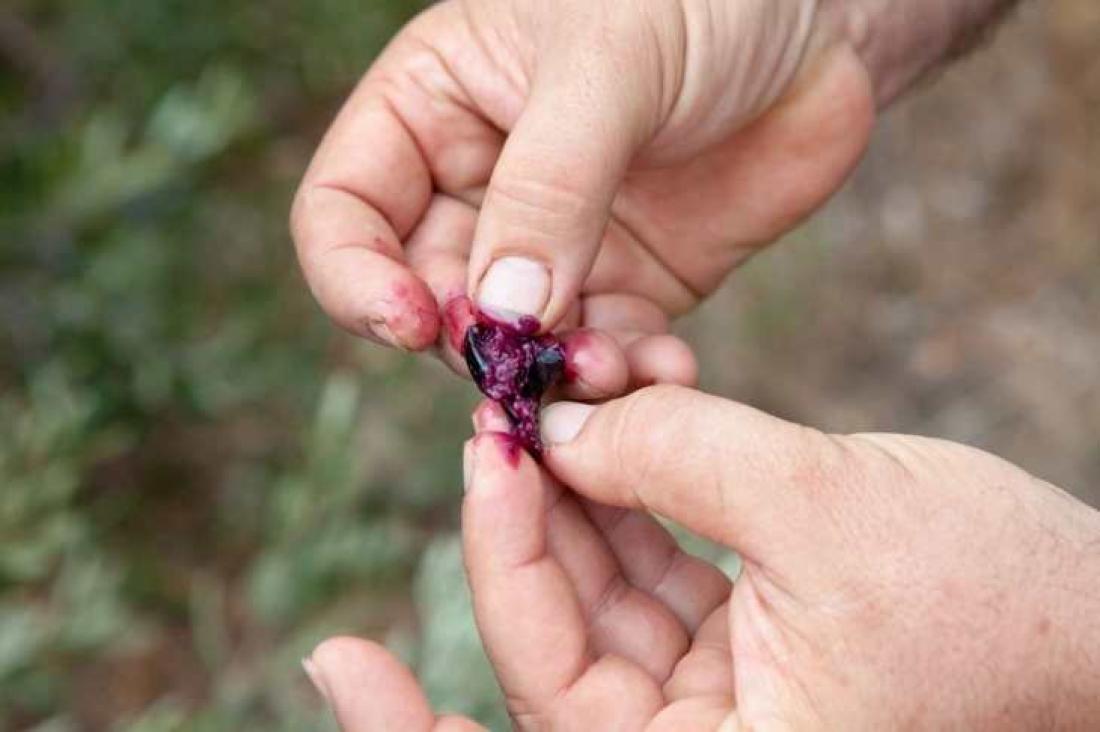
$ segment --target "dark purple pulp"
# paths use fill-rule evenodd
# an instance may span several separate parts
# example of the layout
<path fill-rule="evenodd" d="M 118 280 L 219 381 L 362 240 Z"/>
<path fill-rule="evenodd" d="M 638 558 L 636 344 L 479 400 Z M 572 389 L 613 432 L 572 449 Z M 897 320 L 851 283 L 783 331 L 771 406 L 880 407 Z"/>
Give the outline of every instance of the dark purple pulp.
<path fill-rule="evenodd" d="M 536 319 L 526 316 L 515 325 L 494 320 L 480 313 L 477 322 L 467 329 L 462 351 L 475 383 L 486 396 L 501 405 L 512 423 L 514 435 L 524 447 L 537 457 L 541 455 L 542 445 L 539 433 L 539 411 L 543 394 L 560 379 L 565 370 L 565 354 L 561 344 L 553 335 L 536 335 L 540 325 Z"/>

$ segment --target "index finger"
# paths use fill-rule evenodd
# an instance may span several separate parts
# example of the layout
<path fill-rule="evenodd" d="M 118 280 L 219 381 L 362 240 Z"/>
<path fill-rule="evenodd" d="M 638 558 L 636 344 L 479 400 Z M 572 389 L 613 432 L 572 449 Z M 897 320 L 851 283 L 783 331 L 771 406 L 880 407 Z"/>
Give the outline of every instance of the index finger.
<path fill-rule="evenodd" d="M 419 350 L 434 343 L 439 329 L 438 309 L 430 290 L 407 266 L 401 244 L 427 206 L 431 193 L 431 178 L 413 138 L 372 87 L 376 83 L 368 76 L 340 113 L 315 156 L 299 190 L 292 209 L 291 227 L 301 265 L 311 290 L 323 309 L 340 325 L 355 334 L 377 338 L 396 346 Z"/>
<path fill-rule="evenodd" d="M 388 98 L 385 54 L 352 93 L 322 141 L 296 195 L 291 214 L 291 229 L 301 265 L 312 292 L 322 307 L 340 326 L 356 334 L 379 339 L 397 346 L 417 350 L 430 346 L 437 337 L 439 326 L 438 306 L 428 286 L 408 268 L 401 242 L 409 235 L 431 201 L 432 179 L 429 166 L 414 137 Z"/>

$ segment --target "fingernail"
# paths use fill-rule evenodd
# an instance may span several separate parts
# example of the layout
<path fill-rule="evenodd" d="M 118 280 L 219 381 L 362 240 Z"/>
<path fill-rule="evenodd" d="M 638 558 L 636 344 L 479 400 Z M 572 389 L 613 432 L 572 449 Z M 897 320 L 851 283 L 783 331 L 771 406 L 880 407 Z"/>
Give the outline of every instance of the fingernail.
<path fill-rule="evenodd" d="M 301 664 L 305 672 L 313 685 L 316 689 L 327 702 L 331 704 L 331 697 L 321 671 L 318 667 L 309 657 L 301 659 Z"/>
<path fill-rule="evenodd" d="M 588 404 L 573 402 L 557 402 L 548 406 L 542 411 L 540 423 L 541 436 L 545 444 L 557 445 L 571 442 L 581 430 L 588 419 L 597 407 Z"/>
<path fill-rule="evenodd" d="M 464 492 L 468 492 L 472 484 L 475 470 L 476 462 L 473 446 L 473 440 L 469 440 L 464 444 L 463 455 L 463 466 Z"/>
<path fill-rule="evenodd" d="M 403 345 L 394 335 L 384 318 L 368 318 L 368 327 L 375 336 L 386 343 L 397 348 L 404 349 Z"/>
<path fill-rule="evenodd" d="M 495 314 L 516 319 L 521 316 L 541 316 L 550 295 L 550 274 L 545 265 L 534 260 L 522 257 L 511 256 L 498 259 L 491 265 L 481 281 L 477 297 L 478 306 Z"/>

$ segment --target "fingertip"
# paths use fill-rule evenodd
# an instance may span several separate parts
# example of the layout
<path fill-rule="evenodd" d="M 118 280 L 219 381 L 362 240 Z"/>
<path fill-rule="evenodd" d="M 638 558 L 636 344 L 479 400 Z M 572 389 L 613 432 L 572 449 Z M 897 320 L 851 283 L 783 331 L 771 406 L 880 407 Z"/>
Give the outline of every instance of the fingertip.
<path fill-rule="evenodd" d="M 594 329 L 580 329 L 564 336 L 562 342 L 566 358 L 566 379 L 561 386 L 561 392 L 570 399 L 601 399 L 620 395 L 627 389 L 629 378 L 628 364 L 623 350 L 610 335 Z"/>
<path fill-rule="evenodd" d="M 438 305 L 427 285 L 410 273 L 404 281 L 395 282 L 391 287 L 389 296 L 383 300 L 383 306 L 389 309 L 389 315 L 384 319 L 398 346 L 411 351 L 420 351 L 430 348 L 436 342 L 440 329 L 440 317 Z"/>
<path fill-rule="evenodd" d="M 695 356 L 689 345 L 678 337 L 670 334 L 642 336 L 625 347 L 626 359 L 630 373 L 631 385 L 635 388 L 659 384 L 670 384 L 691 387 L 696 386 L 698 379 L 698 364 Z"/>
<path fill-rule="evenodd" d="M 472 301 L 464 295 L 458 294 L 448 298 L 442 307 L 442 317 L 443 333 L 445 340 L 444 346 L 449 346 L 453 352 L 461 356 L 463 351 L 463 345 L 466 332 L 476 321 L 475 313 Z"/>
<path fill-rule="evenodd" d="M 484 399 L 478 404 L 473 413 L 472 418 L 475 433 L 490 432 L 496 432 L 507 433 L 510 428 L 510 423 L 506 414 L 500 404 L 488 399 Z"/>
<path fill-rule="evenodd" d="M 478 483 L 484 486 L 493 488 L 502 483 L 506 484 L 530 477 L 527 473 L 538 471 L 533 460 L 516 437 L 507 429 L 500 431 L 481 431 L 468 441 L 470 458 L 477 471 Z"/>
<path fill-rule="evenodd" d="M 464 354 L 464 341 L 467 330 L 476 321 L 472 301 L 463 294 L 452 293 L 438 301 L 443 303 L 440 313 L 440 326 L 436 346 L 436 352 L 441 361 L 457 375 L 466 379 L 471 378 Z"/>
<path fill-rule="evenodd" d="M 303 663 L 323 692 L 342 728 L 349 730 L 399 729 L 428 731 L 434 723 L 435 718 L 419 685 L 409 670 L 388 651 L 376 643 L 353 637 L 335 637 L 323 641 Z"/>
<path fill-rule="evenodd" d="M 438 336 L 440 321 L 437 302 L 426 284 L 404 265 L 380 253 L 359 247 L 346 247 L 325 253 L 320 259 L 309 266 L 311 287 L 318 302 L 336 323 L 351 333 L 407 350 L 420 351 L 431 346 Z"/>
<path fill-rule="evenodd" d="M 466 544 L 468 566 L 472 569 L 502 565 L 512 566 L 539 556 L 544 550 L 544 531 L 540 521 L 542 513 L 542 487 L 537 467 L 533 460 L 510 434 L 497 432 L 482 432 L 467 442 L 465 467 L 468 484 L 463 506 L 463 534 Z"/>
<path fill-rule="evenodd" d="M 330 672 L 337 674 L 346 668 L 358 665 L 370 665 L 369 658 L 373 656 L 377 647 L 373 642 L 349 636 L 336 636 L 324 640 L 316 646 L 307 659 L 314 670 L 323 674 Z"/>

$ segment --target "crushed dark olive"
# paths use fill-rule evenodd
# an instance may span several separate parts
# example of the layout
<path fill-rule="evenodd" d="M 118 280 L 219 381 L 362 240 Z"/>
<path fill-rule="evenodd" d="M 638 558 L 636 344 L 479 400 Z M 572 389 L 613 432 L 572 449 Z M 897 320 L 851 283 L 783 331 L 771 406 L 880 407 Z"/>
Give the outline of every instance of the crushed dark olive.
<path fill-rule="evenodd" d="M 560 379 L 565 371 L 565 353 L 558 339 L 551 335 L 535 335 L 540 325 L 532 318 L 525 318 L 515 325 L 480 316 L 478 322 L 468 328 L 465 336 L 463 352 L 472 377 L 482 393 L 502 406 L 513 426 L 513 433 L 525 448 L 537 457 L 541 455 L 542 446 L 539 434 L 538 416 L 543 394 Z"/>

